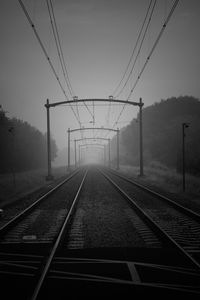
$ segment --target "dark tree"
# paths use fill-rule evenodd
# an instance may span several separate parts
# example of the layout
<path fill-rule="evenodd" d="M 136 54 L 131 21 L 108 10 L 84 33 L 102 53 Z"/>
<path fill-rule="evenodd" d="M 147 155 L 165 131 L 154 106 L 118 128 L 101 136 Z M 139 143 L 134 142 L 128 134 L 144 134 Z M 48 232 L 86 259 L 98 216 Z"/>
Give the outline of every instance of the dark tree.
<path fill-rule="evenodd" d="M 144 159 L 145 163 L 149 163 L 152 161 L 158 161 L 169 167 L 175 168 L 181 173 L 182 157 L 182 123 L 185 122 L 189 123 L 190 125 L 186 132 L 186 170 L 191 173 L 200 173 L 200 101 L 194 97 L 188 96 L 175 98 L 175 97 L 160 101 L 160 102 L 143 109 L 143 133 L 144 155 Z M 139 164 L 139 132 L 138 127 L 139 125 L 136 118 L 123 130 L 121 137 L 121 142 L 125 149 L 124 155 L 127 163 L 135 164 Z"/>
<path fill-rule="evenodd" d="M 0 172 L 2 173 L 6 172 L 19 171 L 41 168 L 46 166 L 47 162 L 46 155 L 47 157 L 47 149 L 46 134 L 42 134 L 39 130 L 27 123 L 20 120 L 14 118 L 12 119 L 7 118 L 5 113 L 1 109 L 0 114 Z M 56 158 L 57 148 L 55 141 L 51 138 L 52 152 L 52 160 Z"/>

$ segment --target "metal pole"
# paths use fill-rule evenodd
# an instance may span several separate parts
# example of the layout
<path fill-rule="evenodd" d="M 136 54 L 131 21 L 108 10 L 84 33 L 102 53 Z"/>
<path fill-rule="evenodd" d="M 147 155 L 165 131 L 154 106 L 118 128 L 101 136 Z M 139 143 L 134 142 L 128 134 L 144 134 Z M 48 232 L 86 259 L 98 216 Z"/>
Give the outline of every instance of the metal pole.
<path fill-rule="evenodd" d="M 70 128 L 68 128 L 68 170 L 70 170 Z"/>
<path fill-rule="evenodd" d="M 12 172 L 13 180 L 14 188 L 16 188 L 16 181 L 15 166 L 15 161 L 16 157 L 15 152 L 15 129 L 12 125 L 8 130 L 12 135 L 12 148 L 11 146 L 12 150 L 12 154 L 13 152 L 12 159 Z"/>
<path fill-rule="evenodd" d="M 79 146 L 79 168 L 81 164 L 80 157 L 80 144 Z"/>
<path fill-rule="evenodd" d="M 108 148 L 108 159 L 109 169 L 111 166 L 111 161 L 110 152 L 111 148 L 110 150 L 111 146 L 111 142 L 109 137 Z"/>
<path fill-rule="evenodd" d="M 139 115 L 139 122 L 140 138 L 140 176 L 143 176 L 144 175 L 143 170 L 143 137 L 142 122 L 142 108 L 143 104 L 142 102 L 142 98 L 140 98 Z"/>
<path fill-rule="evenodd" d="M 119 170 L 119 127 L 117 130 L 117 170 Z"/>
<path fill-rule="evenodd" d="M 51 180 L 53 179 L 51 167 L 51 149 L 50 132 L 50 113 L 49 109 L 50 109 L 49 105 L 49 101 L 47 98 L 46 105 L 45 104 L 47 111 L 47 152 L 48 168 L 48 175 L 46 176 L 46 180 Z"/>
<path fill-rule="evenodd" d="M 76 142 L 78 141 L 74 140 L 75 146 L 75 169 L 77 167 L 77 163 L 76 152 Z"/>
<path fill-rule="evenodd" d="M 104 164 L 106 167 L 106 145 L 104 143 Z"/>
<path fill-rule="evenodd" d="M 14 157 L 13 162 L 13 181 L 15 189 L 16 187 L 16 176 L 15 165 L 16 161 L 15 160 L 16 156 L 15 151 L 16 150 L 15 147 L 15 131 L 13 128 L 13 159 Z"/>
<path fill-rule="evenodd" d="M 189 124 L 187 123 L 182 123 L 182 184 L 183 192 L 185 192 L 185 128 L 188 128 L 189 126 Z"/>
<path fill-rule="evenodd" d="M 183 192 L 185 192 L 185 129 L 184 131 L 185 127 L 185 125 L 183 122 L 182 127 L 182 184 Z"/>
<path fill-rule="evenodd" d="M 99 148 L 101 157 L 101 164 L 103 164 L 104 160 L 104 149 L 103 148 Z M 103 151 L 100 150 L 103 149 Z"/>

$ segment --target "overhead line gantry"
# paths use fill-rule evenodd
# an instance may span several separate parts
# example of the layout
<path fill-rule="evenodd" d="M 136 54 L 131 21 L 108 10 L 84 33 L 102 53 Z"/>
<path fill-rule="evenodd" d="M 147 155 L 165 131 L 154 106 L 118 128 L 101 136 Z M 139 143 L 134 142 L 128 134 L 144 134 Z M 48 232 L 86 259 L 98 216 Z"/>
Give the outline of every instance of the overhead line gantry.
<path fill-rule="evenodd" d="M 110 138 L 94 137 L 85 138 L 87 137 L 83 138 L 77 139 L 74 140 L 75 156 L 75 168 L 77 165 L 77 157 L 76 159 L 77 155 L 76 156 L 77 152 L 77 145 L 76 147 L 77 142 L 91 140 L 89 141 L 94 140 L 92 141 L 101 140 L 108 141 L 108 164 L 109 168 L 111 164 L 111 160 L 110 143 L 111 139 Z M 98 143 L 88 144 L 89 143 L 83 145 L 79 145 L 79 150 L 80 148 L 80 146 L 84 146 L 84 145 L 86 146 L 97 145 L 97 144 Z M 99 145 L 105 146 L 104 147 L 105 149 L 106 144 L 98 144 Z M 104 153 L 105 158 L 106 160 L 106 153 Z M 79 156 L 80 158 L 80 154 L 79 152 Z"/>
<path fill-rule="evenodd" d="M 106 146 L 105 144 L 95 143 L 91 143 L 89 144 L 80 144 L 79 147 L 79 166 L 81 163 L 81 148 L 84 147 L 96 147 L 101 148 L 104 152 L 104 163 L 106 166 L 106 153 L 105 146 Z"/>
<path fill-rule="evenodd" d="M 73 132 L 85 130 L 101 130 L 112 131 L 117 133 L 117 146 L 116 144 L 117 150 L 116 148 L 117 156 L 117 167 L 115 168 L 119 169 L 119 129 L 108 128 L 104 127 L 82 127 L 80 128 L 72 129 L 68 128 L 68 169 L 70 169 L 70 136 L 71 132 Z M 110 140 L 107 138 L 103 138 L 93 137 L 95 138 L 87 138 L 89 139 L 99 139 Z M 81 138 L 83 139 L 78 139 L 81 140 L 88 139 L 86 138 Z M 76 147 L 76 145 L 74 146 Z M 75 149 L 76 152 L 76 148 Z"/>
<path fill-rule="evenodd" d="M 110 102 L 129 104 L 127 105 L 138 106 L 139 108 L 139 118 L 140 146 L 140 176 L 143 176 L 143 148 L 142 127 L 142 108 L 144 104 L 141 98 L 140 98 L 139 102 L 135 102 L 126 100 L 113 99 L 112 97 L 109 97 L 109 99 L 97 99 L 99 98 L 91 99 L 80 99 L 56 102 L 50 104 L 48 98 L 45 105 L 45 106 L 47 110 L 47 150 L 48 170 L 48 174 L 46 177 L 47 180 L 52 180 L 53 176 L 52 177 L 51 162 L 51 153 L 50 132 L 50 108 L 56 107 L 56 106 L 69 104 L 73 103 L 77 103 L 84 102 L 82 103 L 89 102 L 105 102 L 112 103 Z M 114 131 L 119 132 L 119 129 L 114 129 L 101 127 L 98 129 L 110 130 Z M 71 132 L 77 131 L 79 130 L 83 130 L 90 129 L 82 127 L 78 129 L 72 129 Z M 92 127 L 91 128 L 93 130 L 96 128 Z"/>

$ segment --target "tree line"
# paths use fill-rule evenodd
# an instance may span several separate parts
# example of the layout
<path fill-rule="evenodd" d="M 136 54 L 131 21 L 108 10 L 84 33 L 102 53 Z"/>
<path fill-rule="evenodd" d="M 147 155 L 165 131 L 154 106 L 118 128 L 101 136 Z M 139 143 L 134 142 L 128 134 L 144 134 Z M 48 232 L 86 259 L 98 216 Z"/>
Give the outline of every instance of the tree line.
<path fill-rule="evenodd" d="M 143 108 L 143 135 L 144 163 L 147 164 L 157 161 L 171 168 L 175 168 L 178 172 L 182 172 L 182 123 L 188 123 L 189 127 L 185 131 L 185 161 L 186 171 L 193 174 L 200 174 L 200 100 L 191 96 L 181 96 L 179 97 L 173 97 L 159 102 L 145 108 Z M 120 141 L 121 163 L 135 165 L 139 165 L 139 124 L 138 120 L 139 116 L 130 123 L 130 124 L 121 130 Z"/>
<path fill-rule="evenodd" d="M 17 172 L 34 169 L 46 167 L 47 163 L 47 139 L 46 134 L 41 133 L 39 130 L 32 126 L 28 123 L 18 119 L 14 118 L 8 118 L 5 113 L 1 108 L 0 113 L 0 173 Z M 56 157 L 57 147 L 55 141 L 51 138 L 51 151 L 52 161 Z"/>

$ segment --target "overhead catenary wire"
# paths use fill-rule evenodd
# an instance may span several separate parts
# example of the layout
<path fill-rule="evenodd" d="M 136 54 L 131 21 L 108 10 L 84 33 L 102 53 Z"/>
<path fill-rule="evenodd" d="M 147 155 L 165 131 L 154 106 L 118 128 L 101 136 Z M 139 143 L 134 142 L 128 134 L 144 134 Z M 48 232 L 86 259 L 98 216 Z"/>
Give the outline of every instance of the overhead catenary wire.
<path fill-rule="evenodd" d="M 130 58 L 128 63 L 126 67 L 123 75 L 121 79 L 118 84 L 114 90 L 112 94 L 114 96 L 122 83 L 125 77 L 130 65 L 136 50 L 143 30 L 150 10 L 150 8 L 152 4 L 153 0 L 150 0 L 150 2 L 148 6 L 147 11 L 144 18 L 142 25 L 137 38 L 135 45 Z"/>
<path fill-rule="evenodd" d="M 165 20 L 164 24 L 154 44 L 149 53 L 143 66 L 140 70 L 139 74 L 133 86 L 132 87 L 130 92 L 126 100 L 128 101 L 130 98 L 137 84 L 141 78 L 142 75 L 157 45 L 172 15 L 179 1 L 180 0 L 175 1 L 172 8 L 169 14 Z M 65 90 L 62 85 L 60 79 L 57 74 L 50 58 L 49 57 L 47 52 L 44 46 L 32 21 L 22 1 L 23 0 L 18 0 L 28 20 L 43 51 L 53 72 L 54 76 L 55 76 L 66 99 L 69 100 Z M 77 120 L 81 127 L 80 117 L 78 114 L 78 110 L 76 113 L 73 109 L 73 107 L 71 107 L 75 116 Z M 119 117 L 115 123 L 114 124 L 118 123 L 118 121 L 124 109 L 124 107 L 123 107 Z M 71 90 L 72 96 L 73 94 L 73 90 Z M 94 114 L 91 114 L 93 117 L 94 119 Z M 53 3 L 49 0 L 50 2 L 48 3 Z"/>
<path fill-rule="evenodd" d="M 157 37 L 156 41 L 155 41 L 151 50 L 147 57 L 145 62 L 134 84 L 126 100 L 128 101 L 133 92 L 145 69 L 156 47 L 164 31 L 165 30 L 168 23 L 175 9 L 178 4 L 179 0 L 175 0 L 173 5 L 162 27 Z"/>
<path fill-rule="evenodd" d="M 127 84 L 133 71 L 140 53 L 142 46 L 144 41 L 150 24 L 157 0 L 151 0 L 149 3 L 143 22 L 136 41 L 135 45 L 130 58 L 127 66 L 125 70 L 121 80 L 113 93 L 113 96 L 119 88 L 123 81 L 126 76 L 127 72 L 132 61 L 134 55 L 138 46 L 140 39 L 141 39 L 141 41 L 134 61 L 130 71 L 127 77 L 125 82 L 120 90 L 114 98 L 116 98 L 120 96 Z M 125 104 L 123 104 L 122 110 L 121 110 L 117 119 L 112 127 L 113 128 L 118 124 L 122 114 L 125 108 Z M 110 108 L 109 107 L 108 117 L 109 119 L 110 109 Z M 148 17 L 148 22 L 147 23 L 147 19 Z M 142 36 L 142 40 L 141 38 L 141 35 Z M 143 37 L 142 34 L 142 32 L 143 33 Z M 146 28 L 145 26 L 146 23 Z M 153 6 L 152 4 L 153 2 Z"/>
<path fill-rule="evenodd" d="M 71 84 L 70 81 L 67 69 L 66 64 L 63 53 L 61 43 L 57 25 L 54 10 L 52 0 L 47 0 L 46 0 L 50 17 L 50 19 L 51 19 L 53 19 L 51 23 L 52 23 L 53 34 L 55 32 L 54 38 L 55 38 L 56 45 L 58 45 L 57 49 L 58 49 L 59 56 L 64 77 L 70 93 L 73 98 L 75 97 L 75 93 L 74 92 Z M 85 102 L 84 105 L 92 117 L 93 118 L 94 118 L 93 115 Z M 78 104 L 76 102 L 77 109 L 77 113 L 79 117 L 78 107 Z M 51 17 L 51 13 L 52 14 L 52 18 Z M 49 3 L 47 2 L 49 1 Z"/>
<path fill-rule="evenodd" d="M 65 80 L 66 83 L 71 96 L 74 97 L 75 93 L 74 92 L 71 84 L 70 81 L 67 69 L 66 64 L 63 53 L 61 43 L 57 25 L 55 16 L 54 11 L 53 5 L 51 0 L 46 0 L 47 6 L 51 24 L 52 29 L 55 41 L 58 54 L 60 62 Z"/>
<path fill-rule="evenodd" d="M 55 42 L 58 56 L 62 70 L 66 85 L 67 85 L 71 97 L 75 98 L 74 93 L 72 86 L 70 82 L 68 73 L 62 49 L 60 38 L 57 25 L 55 16 L 54 11 L 53 5 L 51 0 L 46 0 L 47 7 L 49 15 L 51 26 Z M 81 127 L 81 122 L 78 107 L 77 102 L 76 105 L 76 112 L 80 127 Z"/>
<path fill-rule="evenodd" d="M 154 0 L 154 1 L 150 14 L 146 27 L 144 31 L 144 33 L 136 56 L 133 64 L 130 71 L 128 76 L 124 84 L 121 89 L 115 97 L 116 98 L 118 98 L 121 94 L 126 86 L 132 74 L 134 69 L 139 56 L 145 39 L 146 35 L 152 19 L 153 13 L 155 9 L 155 7 L 157 0 Z"/>
<path fill-rule="evenodd" d="M 161 29 L 155 41 L 151 50 L 148 55 L 142 68 L 140 71 L 138 76 L 126 100 L 127 101 L 129 101 L 132 94 L 137 84 L 141 78 L 141 76 L 143 73 L 154 51 L 164 31 L 165 30 L 168 23 L 170 19 L 171 18 L 174 11 L 178 4 L 179 0 L 175 0 L 166 19 L 165 18 L 164 24 L 163 24 Z M 122 108 L 118 117 L 113 126 L 113 129 L 117 123 L 118 123 L 121 116 L 125 108 L 126 104 L 127 103 L 125 103 Z"/>
<path fill-rule="evenodd" d="M 57 74 L 52 62 L 42 41 L 37 31 L 35 26 L 30 17 L 27 10 L 22 1 L 23 0 L 18 0 L 19 3 L 28 21 L 31 26 L 34 33 L 38 41 L 47 60 L 60 87 L 66 99 L 69 100 L 69 99 L 65 90 L 62 85 L 59 77 Z M 75 112 L 75 111 L 71 105 L 70 104 L 70 108 L 72 109 L 74 115 L 80 126 L 81 126 L 80 121 L 78 118 L 78 117 Z"/>
<path fill-rule="evenodd" d="M 52 12 L 53 22 L 53 26 L 55 27 L 55 31 L 57 39 L 55 38 L 55 42 L 57 40 L 56 45 L 58 42 L 58 49 L 60 49 L 61 63 L 62 68 L 65 80 L 68 87 L 70 93 L 72 97 L 75 97 L 75 94 L 73 90 L 72 86 L 70 82 L 68 73 L 65 60 L 64 57 L 60 40 L 59 32 L 58 31 L 58 27 L 57 25 L 53 7 L 52 0 L 48 0 L 46 0 L 50 16 Z M 84 105 L 92 117 L 93 119 L 93 116 L 91 112 L 86 103 L 84 103 Z M 78 103 L 77 105 L 77 112 L 79 116 L 78 109 Z M 50 8 L 48 2 L 49 1 L 50 5 Z"/>
<path fill-rule="evenodd" d="M 71 96 L 75 99 L 74 92 L 72 86 L 70 82 L 68 73 L 62 49 L 60 38 L 58 30 L 55 16 L 54 11 L 53 5 L 51 0 L 46 0 L 47 7 L 49 15 L 51 26 L 55 42 L 58 55 L 58 56 L 62 70 L 65 81 Z M 78 117 L 80 128 L 81 126 L 81 122 L 79 112 L 78 105 L 76 102 L 76 107 L 77 119 Z"/>

